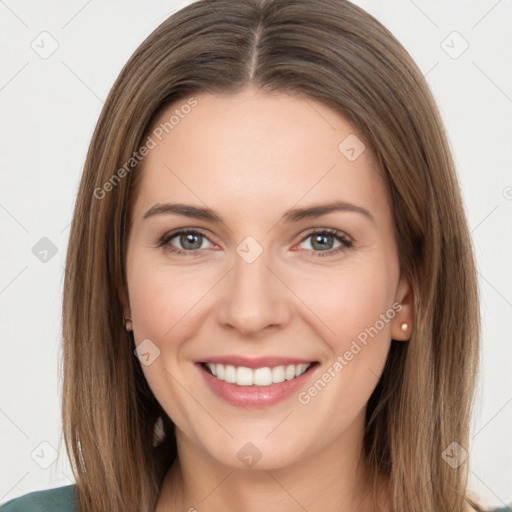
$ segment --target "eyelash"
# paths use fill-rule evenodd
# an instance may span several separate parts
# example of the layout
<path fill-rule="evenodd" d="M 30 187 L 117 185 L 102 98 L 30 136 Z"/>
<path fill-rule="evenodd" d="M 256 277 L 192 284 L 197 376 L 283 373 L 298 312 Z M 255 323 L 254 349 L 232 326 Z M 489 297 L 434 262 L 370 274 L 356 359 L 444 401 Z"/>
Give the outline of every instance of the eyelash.
<path fill-rule="evenodd" d="M 300 242 L 301 243 L 316 234 L 327 234 L 337 239 L 341 244 L 338 248 L 321 251 L 313 251 L 310 257 L 321 257 L 332 256 L 352 247 L 353 243 L 343 232 L 333 229 L 326 228 L 322 229 L 316 229 L 310 232 L 303 237 Z M 179 249 L 169 244 L 170 241 L 178 236 L 185 234 L 190 234 L 199 235 L 209 240 L 209 238 L 202 231 L 195 229 L 181 229 L 176 231 L 163 235 L 159 241 L 157 247 L 165 247 L 166 250 L 172 253 L 189 257 L 195 257 L 199 256 L 198 252 L 200 249 L 186 251 L 186 250 Z"/>

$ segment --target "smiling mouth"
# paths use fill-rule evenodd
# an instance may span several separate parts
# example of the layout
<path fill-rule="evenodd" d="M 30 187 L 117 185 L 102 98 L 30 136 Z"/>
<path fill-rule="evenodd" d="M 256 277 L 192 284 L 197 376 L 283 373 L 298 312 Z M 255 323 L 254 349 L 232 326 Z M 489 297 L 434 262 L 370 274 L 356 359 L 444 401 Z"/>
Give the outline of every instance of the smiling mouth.
<path fill-rule="evenodd" d="M 248 367 L 210 363 L 204 362 L 200 363 L 201 367 L 208 373 L 217 379 L 225 382 L 235 384 L 239 386 L 247 386 L 260 387 L 269 386 L 296 379 L 318 364 L 318 362 L 299 364 L 282 365 L 271 367 L 262 367 L 253 369 Z"/>

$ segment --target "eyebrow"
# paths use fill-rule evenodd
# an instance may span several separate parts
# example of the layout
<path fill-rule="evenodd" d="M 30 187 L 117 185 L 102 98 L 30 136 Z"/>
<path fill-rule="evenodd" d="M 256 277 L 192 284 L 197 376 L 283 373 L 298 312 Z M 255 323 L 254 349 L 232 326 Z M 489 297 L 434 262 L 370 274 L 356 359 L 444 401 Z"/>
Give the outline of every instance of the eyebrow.
<path fill-rule="evenodd" d="M 375 219 L 368 210 L 360 206 L 343 201 L 336 201 L 331 203 L 315 205 L 309 207 L 292 209 L 285 212 L 282 218 L 283 222 L 298 222 L 309 219 L 313 219 L 334 212 L 353 212 L 362 214 L 375 224 Z M 180 203 L 169 203 L 159 204 L 157 203 L 146 212 L 143 218 L 145 220 L 156 215 L 173 214 L 197 219 L 210 221 L 216 223 L 224 223 L 222 217 L 209 208 L 198 207 Z"/>

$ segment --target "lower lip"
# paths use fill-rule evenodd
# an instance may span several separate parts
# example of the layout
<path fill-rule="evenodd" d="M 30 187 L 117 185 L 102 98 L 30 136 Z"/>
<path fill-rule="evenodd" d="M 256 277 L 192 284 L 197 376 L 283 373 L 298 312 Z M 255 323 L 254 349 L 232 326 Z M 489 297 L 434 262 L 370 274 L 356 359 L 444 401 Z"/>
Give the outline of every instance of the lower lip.
<path fill-rule="evenodd" d="M 197 365 L 207 384 L 215 394 L 230 404 L 239 407 L 262 407 L 272 405 L 299 391 L 304 385 L 306 381 L 316 369 L 319 363 L 314 363 L 309 367 L 305 373 L 291 380 L 266 386 L 240 386 L 236 384 L 226 382 L 218 379 L 206 371 L 199 362 Z"/>

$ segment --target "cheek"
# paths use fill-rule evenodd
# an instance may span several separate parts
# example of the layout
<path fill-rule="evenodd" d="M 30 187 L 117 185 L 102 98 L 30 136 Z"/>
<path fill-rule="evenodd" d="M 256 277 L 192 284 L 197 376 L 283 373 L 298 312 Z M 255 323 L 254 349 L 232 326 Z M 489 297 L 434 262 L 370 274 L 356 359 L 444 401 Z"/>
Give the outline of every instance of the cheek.
<path fill-rule="evenodd" d="M 193 423 L 194 409 L 189 407 L 190 397 L 182 387 L 183 383 L 192 382 L 186 368 L 179 361 L 184 357 L 183 348 L 187 345 L 182 341 L 193 338 L 200 322 L 194 321 L 195 314 L 200 312 L 198 304 L 210 287 L 208 278 L 188 270 L 176 268 L 160 263 L 155 264 L 150 258 L 144 259 L 141 255 L 134 259 L 128 276 L 130 299 L 135 341 L 136 346 L 149 338 L 158 348 L 159 354 L 150 365 L 140 364 L 149 386 L 158 401 L 167 413 L 180 428 L 192 434 L 188 426 Z"/>
<path fill-rule="evenodd" d="M 322 274 L 318 273 L 314 280 L 295 284 L 294 288 L 301 299 L 308 307 L 320 323 L 322 332 L 326 332 L 326 339 L 332 340 L 330 344 L 341 350 L 353 338 L 373 325 L 393 304 L 392 268 L 376 263 L 370 264 L 347 265 L 338 269 L 330 269 Z M 379 321 L 379 328 L 388 335 L 390 331 L 389 322 L 383 327 Z"/>
<path fill-rule="evenodd" d="M 138 335 L 136 339 L 141 337 L 159 340 L 174 338 L 174 329 L 182 329 L 193 318 L 201 299 L 208 291 L 215 281 L 203 273 L 194 272 L 189 269 L 171 268 L 162 263 L 156 264 L 140 258 L 139 262 L 134 262 L 132 274 L 128 278 L 134 330 Z M 184 318 L 188 322 L 180 322 Z"/>
<path fill-rule="evenodd" d="M 385 365 L 391 342 L 391 322 L 396 312 L 393 307 L 394 291 L 393 279 L 397 277 L 395 267 L 382 259 L 365 260 L 361 259 L 353 265 L 347 265 L 337 271 L 330 269 L 325 277 L 319 276 L 314 280 L 314 287 L 303 285 L 297 293 L 314 314 L 315 322 L 330 353 L 329 360 L 326 365 L 327 374 L 322 381 L 327 383 L 319 398 L 320 402 L 337 404 L 333 415 L 343 422 L 342 416 L 350 411 L 353 415 L 364 406 L 374 389 Z M 323 384 L 319 383 L 318 389 L 322 389 Z"/>

